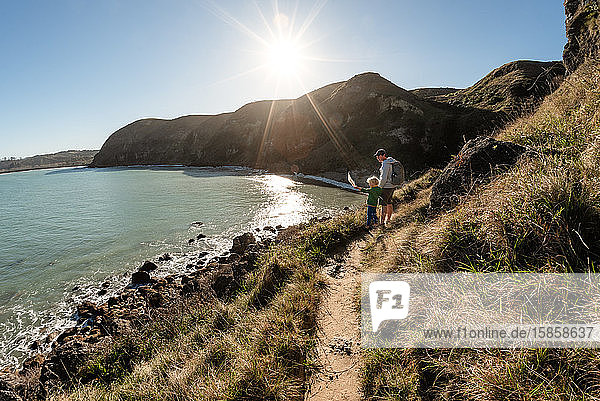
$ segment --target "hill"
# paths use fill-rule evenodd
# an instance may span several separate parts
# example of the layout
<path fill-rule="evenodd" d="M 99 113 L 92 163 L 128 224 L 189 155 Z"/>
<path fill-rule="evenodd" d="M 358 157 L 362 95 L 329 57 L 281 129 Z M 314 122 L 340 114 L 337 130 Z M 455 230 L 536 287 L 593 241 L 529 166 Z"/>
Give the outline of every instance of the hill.
<path fill-rule="evenodd" d="M 0 173 L 38 169 L 79 166 L 89 165 L 98 151 L 96 150 L 69 150 L 50 154 L 38 155 L 21 159 L 5 160 L 0 160 Z"/>
<path fill-rule="evenodd" d="M 508 64 L 496 70 L 471 87 L 463 90 L 435 89 L 404 90 L 378 74 L 370 72 L 357 75 L 346 81 L 331 84 L 291 100 L 262 101 L 248 104 L 233 112 L 210 116 L 185 116 L 173 120 L 145 119 L 134 122 L 118 130 L 109 137 L 90 165 L 96 167 L 147 164 L 180 164 L 196 166 L 237 165 L 265 168 L 277 172 L 288 172 L 296 165 L 301 172 L 313 174 L 350 169 L 369 169 L 374 148 L 381 147 L 404 161 L 407 169 L 412 171 L 443 164 L 468 139 L 491 132 L 525 109 L 529 110 L 556 87 L 564 71 L 560 62 L 547 63 L 528 61 L 520 61 Z"/>

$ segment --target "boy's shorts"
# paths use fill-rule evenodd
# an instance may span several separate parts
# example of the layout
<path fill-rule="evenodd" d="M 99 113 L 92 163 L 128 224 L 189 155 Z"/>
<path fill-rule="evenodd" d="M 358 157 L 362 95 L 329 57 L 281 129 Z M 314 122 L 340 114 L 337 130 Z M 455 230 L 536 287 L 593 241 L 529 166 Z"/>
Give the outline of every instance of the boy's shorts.
<path fill-rule="evenodd" d="M 395 188 L 383 188 L 382 191 L 381 198 L 382 200 L 381 205 L 387 205 L 392 204 L 392 197 L 395 190 Z"/>

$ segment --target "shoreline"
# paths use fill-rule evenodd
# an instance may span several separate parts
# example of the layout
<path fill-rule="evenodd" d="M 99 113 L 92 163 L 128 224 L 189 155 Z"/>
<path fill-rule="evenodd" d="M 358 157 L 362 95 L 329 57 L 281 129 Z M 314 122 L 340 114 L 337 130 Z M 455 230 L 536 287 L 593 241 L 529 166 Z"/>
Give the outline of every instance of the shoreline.
<path fill-rule="evenodd" d="M 232 245 L 229 250 L 210 253 L 204 250 L 169 254 L 156 255 L 133 271 L 124 272 L 114 291 L 109 290 L 116 282 L 107 279 L 90 286 L 90 293 L 98 294 L 77 303 L 71 317 L 72 324 L 30 340 L 26 346 L 31 352 L 26 354 L 25 359 L 17 364 L 9 364 L 0 370 L 0 388 L 5 382 L 14 383 L 20 377 L 54 370 L 75 354 L 89 355 L 119 336 L 138 323 L 147 321 L 150 315 L 174 303 L 181 302 L 191 295 L 207 290 L 217 298 L 227 295 L 231 282 L 253 270 L 253 265 L 261 252 L 284 237 L 286 233 L 316 222 L 328 220 L 330 217 L 313 217 L 303 222 L 287 227 L 279 226 L 275 227 L 267 226 L 254 228 L 248 227 L 230 237 Z"/>
<path fill-rule="evenodd" d="M 62 377 L 60 370 L 69 370 L 67 366 L 74 358 L 92 354 L 138 325 L 149 322 L 151 315 L 183 302 L 190 296 L 198 296 L 202 298 L 222 299 L 234 291 L 234 283 L 254 269 L 254 264 L 264 250 L 285 237 L 286 233 L 315 222 L 328 220 L 332 217 L 313 217 L 309 221 L 286 227 L 280 226 L 274 227 L 268 226 L 232 236 L 232 245 L 229 250 L 219 253 L 210 253 L 206 251 L 196 251 L 181 255 L 164 253 L 145 261 L 136 270 L 123 273 L 123 277 L 128 277 L 128 284 L 122 284 L 105 302 L 99 303 L 92 297 L 77 304 L 71 319 L 73 325 L 47 334 L 43 340 L 35 340 L 28 346 L 32 353 L 16 366 L 7 366 L 0 370 L 0 389 L 12 383 L 18 383 L 22 377 L 39 374 L 41 387 L 58 388 L 70 378 L 71 373 L 65 371 Z M 180 273 L 161 272 L 168 262 L 179 259 Z M 107 291 L 106 282 L 95 283 L 98 292 Z"/>
<path fill-rule="evenodd" d="M 323 172 L 323 176 L 304 174 L 300 173 L 294 174 L 284 174 L 273 172 L 268 170 L 251 168 L 251 167 L 233 165 L 211 166 L 193 166 L 178 164 L 161 164 L 159 165 L 128 165 L 104 167 L 92 167 L 89 165 L 80 165 L 58 166 L 45 167 L 21 169 L 8 171 L 0 171 L 0 174 L 7 174 L 21 172 L 45 170 L 65 169 L 69 168 L 92 169 L 109 169 L 113 168 L 118 169 L 139 168 L 163 168 L 204 169 L 216 169 L 246 171 L 251 171 L 255 173 L 260 173 L 276 175 L 294 180 L 306 184 L 325 187 L 337 188 L 348 191 L 356 192 L 350 184 L 329 178 L 325 176 L 332 172 Z"/>

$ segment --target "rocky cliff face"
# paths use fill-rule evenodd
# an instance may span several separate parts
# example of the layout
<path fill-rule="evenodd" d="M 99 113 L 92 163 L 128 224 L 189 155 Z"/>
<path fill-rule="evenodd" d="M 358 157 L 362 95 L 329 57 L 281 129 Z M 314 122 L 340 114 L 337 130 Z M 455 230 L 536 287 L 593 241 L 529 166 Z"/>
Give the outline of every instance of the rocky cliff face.
<path fill-rule="evenodd" d="M 418 90 L 412 94 L 375 73 L 359 74 L 344 82 L 331 84 L 293 100 L 264 101 L 248 104 L 234 112 L 211 116 L 187 116 L 172 120 L 147 119 L 134 122 L 112 134 L 90 165 L 97 167 L 143 164 L 180 164 L 197 166 L 240 165 L 263 168 L 280 172 L 289 172 L 292 167 L 311 174 L 338 170 L 372 168 L 374 150 L 383 146 L 392 155 L 402 160 L 410 171 L 444 163 L 467 140 L 491 130 L 506 121 L 508 109 L 520 102 L 542 97 L 552 91 L 543 72 L 550 69 L 556 77 L 560 76 L 560 63 L 515 62 L 501 67 L 470 88 L 436 96 L 436 91 Z M 486 107 L 498 104 L 497 97 L 503 107 Z"/>
<path fill-rule="evenodd" d="M 566 33 L 568 41 L 564 48 L 563 59 L 568 72 L 572 72 L 582 63 L 587 59 L 600 57 L 600 0 L 565 0 L 564 2 L 566 17 Z"/>

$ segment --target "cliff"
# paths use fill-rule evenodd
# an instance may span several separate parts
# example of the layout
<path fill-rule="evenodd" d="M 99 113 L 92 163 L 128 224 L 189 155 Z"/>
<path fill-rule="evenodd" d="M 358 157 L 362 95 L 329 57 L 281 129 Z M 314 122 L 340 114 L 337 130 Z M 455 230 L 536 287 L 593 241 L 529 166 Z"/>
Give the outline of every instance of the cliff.
<path fill-rule="evenodd" d="M 241 165 L 285 172 L 296 166 L 304 173 L 318 174 L 327 171 L 342 171 L 368 167 L 374 148 L 385 147 L 390 154 L 402 159 L 409 171 L 442 164 L 468 139 L 487 133 L 503 124 L 522 109 L 522 105 L 534 103 L 553 90 L 555 80 L 561 80 L 561 62 L 545 63 L 522 61 L 508 64 L 496 70 L 471 87 L 463 90 L 433 89 L 404 90 L 378 74 L 370 72 L 357 75 L 346 81 L 331 84 L 294 99 L 250 103 L 233 112 L 216 115 L 185 116 L 172 120 L 150 119 L 139 120 L 120 129 L 110 136 L 92 162 L 93 167 L 147 164 L 180 164 L 196 166 Z"/>
<path fill-rule="evenodd" d="M 564 48 L 563 59 L 568 72 L 572 72 L 587 59 L 596 58 L 600 55 L 600 0 L 565 0 L 564 4 L 566 17 L 566 34 L 568 41 Z"/>

